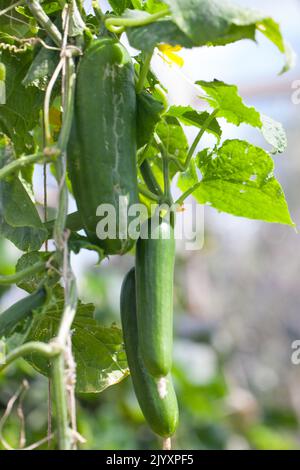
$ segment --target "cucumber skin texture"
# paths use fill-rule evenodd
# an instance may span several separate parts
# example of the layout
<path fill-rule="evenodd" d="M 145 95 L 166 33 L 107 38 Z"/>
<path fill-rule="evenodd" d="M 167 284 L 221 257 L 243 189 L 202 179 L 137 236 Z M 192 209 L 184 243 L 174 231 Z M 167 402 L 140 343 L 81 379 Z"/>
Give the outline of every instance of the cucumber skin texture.
<path fill-rule="evenodd" d="M 141 353 L 145 365 L 151 374 L 156 377 L 165 376 L 170 372 L 172 365 L 173 335 L 173 288 L 174 276 L 175 248 L 174 231 L 172 225 L 163 219 L 155 229 L 155 234 L 159 239 L 139 239 L 136 248 L 136 277 L 137 311 L 139 338 Z M 171 235 L 170 239 L 162 239 L 169 231 Z M 150 218 L 144 225 L 148 230 L 150 223 Z"/>
<path fill-rule="evenodd" d="M 0 338 L 6 335 L 20 322 L 31 314 L 33 310 L 37 309 L 43 305 L 46 299 L 46 293 L 45 289 L 40 289 L 40 290 L 22 299 L 13 305 L 1 314 L 0 315 Z"/>
<path fill-rule="evenodd" d="M 166 393 L 163 399 L 160 397 L 158 389 L 159 384 L 159 380 L 155 378 L 148 372 L 143 364 L 139 351 L 137 326 L 135 294 L 135 272 L 134 267 L 126 276 L 123 283 L 121 294 L 121 315 L 125 346 L 130 371 L 135 392 L 142 411 L 146 420 L 153 431 L 157 434 L 165 438 L 174 434 L 178 425 L 178 405 L 170 374 L 162 380 L 166 380 Z"/>
<path fill-rule="evenodd" d="M 124 254 L 134 245 L 130 239 L 101 240 L 97 237 L 96 230 L 97 224 L 101 219 L 96 214 L 97 207 L 101 204 L 112 204 L 118 217 L 119 201 L 119 196 L 126 196 L 129 205 L 139 203 L 137 180 L 136 155 L 136 100 L 134 70 L 131 58 L 124 47 L 116 40 L 109 38 L 94 40 L 85 52 L 83 57 L 79 62 L 75 94 L 74 115 L 68 147 L 68 169 L 78 210 L 82 219 L 85 231 L 91 242 L 96 244 L 105 250 L 106 254 Z"/>

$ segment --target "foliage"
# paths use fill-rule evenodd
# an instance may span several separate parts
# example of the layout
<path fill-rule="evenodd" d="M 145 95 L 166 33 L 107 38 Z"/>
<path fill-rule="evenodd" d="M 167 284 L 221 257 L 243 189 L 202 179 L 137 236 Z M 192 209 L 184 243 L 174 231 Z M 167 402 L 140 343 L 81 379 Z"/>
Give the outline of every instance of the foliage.
<path fill-rule="evenodd" d="M 165 91 L 151 69 L 151 59 L 155 48 L 163 44 L 186 48 L 221 46 L 246 39 L 255 41 L 258 33 L 262 33 L 285 56 L 284 73 L 293 66 L 293 53 L 283 38 L 278 23 L 260 13 L 220 0 L 137 0 L 109 1 L 112 11 L 105 13 L 95 6 L 95 18 L 87 16 L 80 2 L 32 1 L 28 6 L 11 4 L 10 14 L 1 14 L 7 7 L 7 2 L 0 0 L 0 42 L 1 60 L 6 67 L 5 88 L 6 102 L 0 106 L 0 235 L 14 244 L 23 254 L 17 264 L 15 273 L 7 272 L 5 262 L 0 274 L 9 276 L 2 284 L 14 283 L 30 294 L 42 285 L 47 289 L 47 300 L 36 315 L 20 324 L 18 331 L 5 337 L 8 353 L 20 355 L 43 375 L 50 376 L 54 384 L 54 401 L 64 412 L 57 413 L 58 443 L 60 448 L 76 447 L 76 442 L 71 442 L 67 431 L 71 420 L 66 407 L 67 393 L 63 394 L 65 373 L 69 371 L 73 379 L 70 395 L 74 394 L 75 384 L 77 393 L 96 394 L 126 378 L 128 371 L 121 330 L 114 324 L 108 327 L 96 321 L 94 304 L 85 304 L 78 299 L 75 279 L 70 260 L 71 253 L 76 254 L 83 248 L 97 252 L 100 263 L 105 255 L 95 241 L 78 234 L 79 230 L 67 226 L 68 198 L 72 190 L 67 179 L 67 148 L 73 116 L 77 66 L 94 37 L 113 37 L 119 40 L 124 32 L 131 46 L 141 52 L 134 60 L 136 79 L 137 109 L 137 125 L 132 134 L 137 136 L 138 181 L 142 200 L 149 206 L 151 202 L 173 202 L 170 188 L 176 177 L 181 194 L 177 202 L 181 204 L 192 194 L 198 203 L 210 205 L 219 211 L 237 216 L 294 226 L 281 185 L 275 177 L 272 155 L 284 152 L 288 143 L 282 125 L 244 103 L 235 86 L 216 80 L 209 82 L 199 79 L 195 84 L 206 109 L 201 111 L 190 106 L 168 107 Z M 32 190 L 33 164 L 50 165 L 58 186 L 58 206 L 51 232 L 38 210 L 39 205 Z M 234 125 L 246 124 L 260 131 L 271 148 L 267 151 L 248 142 L 235 139 L 222 142 L 222 119 Z M 209 422 L 218 412 L 209 403 L 211 394 L 217 393 L 222 400 L 226 394 L 222 378 L 217 373 L 215 379 L 200 401 L 195 400 L 196 428 L 203 417 L 203 408 L 210 409 Z M 197 391 L 182 378 L 178 370 L 180 395 L 193 400 Z M 264 427 L 247 438 L 259 448 L 259 439 L 272 442 L 273 436 Z M 217 145 L 197 152 L 199 143 L 206 132 L 214 136 Z M 187 137 L 186 126 L 197 128 L 197 137 L 191 145 Z M 44 216 L 47 212 L 46 192 L 44 198 Z M 111 174 L 111 180 L 116 184 L 117 174 Z M 37 271 L 41 261 L 44 265 L 43 272 Z M 115 135 L 123 131 L 121 121 Z M 54 241 L 54 249 L 48 251 L 50 241 Z M 124 399 L 124 407 L 131 408 Z"/>

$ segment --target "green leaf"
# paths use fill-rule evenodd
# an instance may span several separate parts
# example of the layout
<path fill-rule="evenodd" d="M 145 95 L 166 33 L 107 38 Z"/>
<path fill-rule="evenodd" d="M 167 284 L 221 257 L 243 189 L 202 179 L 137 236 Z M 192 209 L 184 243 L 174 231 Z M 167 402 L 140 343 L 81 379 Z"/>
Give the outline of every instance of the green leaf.
<path fill-rule="evenodd" d="M 238 126 L 243 123 L 247 124 L 260 129 L 267 142 L 273 146 L 273 153 L 283 153 L 287 146 L 287 137 L 282 125 L 268 117 L 260 114 L 255 108 L 246 106 L 243 101 L 238 92 L 238 88 L 234 85 L 228 85 L 221 81 L 215 80 L 211 82 L 201 81 L 196 82 L 208 96 L 201 96 L 201 98 L 206 100 L 212 108 L 219 110 L 217 116 L 225 118 L 228 122 Z"/>
<path fill-rule="evenodd" d="M 284 54 L 286 58 L 286 62 L 283 68 L 280 73 L 281 74 L 286 72 L 295 66 L 296 57 L 295 53 L 291 47 L 284 39 L 281 32 L 279 24 L 275 22 L 272 18 L 266 18 L 257 23 L 257 29 L 263 34 Z"/>
<path fill-rule="evenodd" d="M 122 333 L 120 329 L 114 325 L 110 327 L 103 327 L 93 318 L 94 310 L 94 305 L 79 303 L 75 319 L 72 326 L 72 347 L 76 364 L 77 381 L 76 390 L 80 393 L 98 393 L 119 382 L 125 378 L 129 373 L 123 344 Z M 27 341 L 38 341 L 47 342 L 56 336 L 61 318 L 64 302 L 62 288 L 56 288 L 53 292 L 52 299 L 43 315 L 38 315 L 33 325 Z M 27 358 L 28 362 L 42 374 L 48 376 L 50 369 L 50 365 L 48 361 L 38 355 L 33 355 Z"/>
<path fill-rule="evenodd" d="M 28 19 L 24 18 L 18 11 L 13 9 L 8 12 L 7 15 L 0 15 L 0 42 L 5 41 L 5 43 L 8 36 L 23 38 L 29 35 L 30 31 L 30 25 Z M 8 7 L 8 0 L 0 0 L 0 11 L 1 11 Z M 13 38 L 10 38 L 9 42 L 10 44 L 14 43 Z M 10 1 L 13 3 L 13 0 Z M 19 44 L 16 42 L 18 46 Z"/>
<path fill-rule="evenodd" d="M 180 123 L 177 118 L 170 116 L 166 116 L 163 121 L 158 124 L 156 128 L 156 132 L 163 143 L 169 155 L 172 156 L 181 163 L 185 162 L 186 157 L 189 149 L 188 141 L 184 131 Z M 174 163 L 170 163 L 170 177 L 172 178 L 178 171 L 177 167 Z"/>
<path fill-rule="evenodd" d="M 43 102 L 43 95 L 41 91 L 34 87 L 26 88 L 22 83 L 27 73 L 32 61 L 32 52 L 23 53 L 19 56 L 15 56 L 6 52 L 2 52 L 2 59 L 6 66 L 7 72 L 7 78 L 6 82 L 7 88 L 7 97 L 6 104 L 0 107 L 0 129 L 11 138 L 14 144 L 17 155 L 34 152 L 34 143 L 31 131 L 39 124 L 40 116 L 40 112 Z"/>
<path fill-rule="evenodd" d="M 164 108 L 163 104 L 152 96 L 150 93 L 145 91 L 137 95 L 137 136 L 138 148 L 142 147 L 148 143 L 152 135 L 153 135 L 156 124 L 160 121 Z"/>
<path fill-rule="evenodd" d="M 183 194 L 184 193 L 188 191 L 192 191 L 193 188 L 199 185 L 199 181 L 195 159 L 193 159 L 190 163 L 190 164 L 188 168 L 185 172 L 180 173 L 177 183 L 178 188 L 182 190 Z M 193 193 L 194 197 L 196 197 L 196 193 Z"/>
<path fill-rule="evenodd" d="M 137 49 L 144 50 L 150 50 L 159 44 L 166 43 L 189 48 L 203 46 L 211 46 L 224 45 L 244 39 L 256 40 L 256 30 L 261 31 L 280 51 L 286 55 L 286 64 L 283 71 L 288 70 L 293 64 L 293 55 L 283 39 L 279 26 L 271 18 L 266 18 L 259 12 L 242 7 L 228 1 L 220 0 L 163 0 L 170 8 L 170 16 L 150 25 L 128 29 L 127 33 L 131 45 Z"/>
<path fill-rule="evenodd" d="M 238 126 L 242 123 L 248 124 L 254 127 L 261 127 L 261 121 L 259 112 L 256 111 L 254 107 L 248 107 L 243 103 L 242 99 L 239 95 L 237 86 L 225 84 L 224 82 L 216 80 L 209 82 L 203 80 L 195 82 L 208 94 L 206 101 L 215 109 L 219 108 L 218 117 L 223 117 L 229 122 Z"/>
<path fill-rule="evenodd" d="M 82 236 L 76 233 L 71 233 L 68 244 L 70 250 L 77 254 L 83 249 L 89 250 L 97 253 L 99 257 L 98 263 L 100 263 L 106 257 L 105 254 L 104 250 L 102 249 L 98 246 L 90 242 L 87 237 Z"/>
<path fill-rule="evenodd" d="M 44 241 L 47 239 L 47 230 L 44 228 L 34 204 L 30 198 L 25 188 L 18 177 L 15 176 L 8 180 L 4 180 L 0 181 L 0 234 L 14 243 L 21 251 L 30 251 L 39 250 Z M 7 137 L 2 134 L 0 137 L 0 168 L 2 168 L 6 163 L 14 158 L 14 152 L 11 143 Z"/>
<path fill-rule="evenodd" d="M 272 158 L 262 149 L 251 145 L 247 142 L 238 140 L 228 140 L 223 145 L 212 152 L 207 149 L 202 151 L 198 157 L 198 162 L 203 178 L 193 196 L 202 204 L 208 204 L 217 209 L 234 215 L 274 223 L 279 223 L 294 226 L 290 216 L 288 208 L 282 188 L 273 175 L 274 165 Z"/>
<path fill-rule="evenodd" d="M 175 23 L 170 20 L 161 20 L 142 27 L 128 28 L 126 31 L 127 36 L 131 46 L 136 49 L 146 51 L 152 51 L 154 47 L 160 44 L 169 44 L 173 46 L 179 45 L 186 48 L 192 48 L 195 46 L 191 40 L 181 31 Z"/>
<path fill-rule="evenodd" d="M 29 293 L 33 293 L 39 288 L 42 283 L 47 285 L 59 283 L 60 275 L 58 270 L 56 271 L 53 270 L 50 275 L 50 270 L 44 270 L 46 271 L 33 274 L 29 275 L 21 280 L 17 285 L 17 286 L 22 289 Z M 17 263 L 16 268 L 16 272 L 19 272 L 33 265 L 42 261 L 45 262 L 49 259 L 51 253 L 45 252 L 32 251 L 34 252 L 27 253 L 21 256 Z"/>
<path fill-rule="evenodd" d="M 203 125 L 209 116 L 209 112 L 200 112 L 194 109 L 190 106 L 171 106 L 167 113 L 168 116 L 176 117 L 183 124 L 187 126 L 193 126 L 202 129 Z M 214 134 L 218 139 L 221 139 L 222 131 L 218 122 L 215 118 L 210 124 L 208 128 L 207 127 L 207 132 Z"/>
<path fill-rule="evenodd" d="M 209 43 L 214 44 L 219 43 L 231 42 L 234 37 L 231 30 L 232 26 L 247 27 L 252 25 L 263 18 L 261 14 L 253 10 L 246 9 L 228 1 L 220 0 L 165 0 L 165 2 L 170 8 L 172 15 L 174 21 L 180 29 L 192 40 L 194 44 L 201 45 Z M 235 33 L 239 36 L 238 29 Z"/>
<path fill-rule="evenodd" d="M 273 153 L 282 153 L 286 150 L 288 142 L 286 133 L 281 123 L 280 123 L 265 115 L 261 115 L 262 124 L 262 128 L 261 130 L 264 137 L 267 142 L 273 146 Z"/>
<path fill-rule="evenodd" d="M 126 9 L 131 7 L 132 5 L 132 4 L 131 0 L 109 0 L 109 4 L 110 4 L 114 11 L 117 15 L 122 15 Z"/>
<path fill-rule="evenodd" d="M 50 50 L 43 47 L 42 46 L 31 64 L 22 82 L 25 87 L 34 86 L 38 88 L 44 92 L 50 79 L 53 74 L 58 62 L 59 58 L 59 51 Z M 49 40 L 45 42 L 53 44 Z"/>

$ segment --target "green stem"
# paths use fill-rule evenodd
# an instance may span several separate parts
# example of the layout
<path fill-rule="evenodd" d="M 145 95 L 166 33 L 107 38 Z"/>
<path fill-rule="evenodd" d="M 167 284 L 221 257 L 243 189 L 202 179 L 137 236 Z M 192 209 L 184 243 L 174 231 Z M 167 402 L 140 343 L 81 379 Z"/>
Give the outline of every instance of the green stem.
<path fill-rule="evenodd" d="M 40 25 L 46 30 L 48 34 L 56 45 L 60 47 L 61 46 L 62 38 L 61 32 L 59 30 L 52 22 L 41 6 L 38 0 L 26 0 L 26 2 L 33 15 Z"/>
<path fill-rule="evenodd" d="M 20 169 L 32 164 L 39 162 L 48 162 L 51 158 L 55 158 L 59 155 L 59 151 L 57 149 L 53 149 L 49 148 L 46 152 L 41 152 L 31 155 L 21 157 L 9 163 L 0 169 L 0 181 L 6 178 L 12 174 L 18 172 Z"/>
<path fill-rule="evenodd" d="M 140 170 L 143 178 L 149 190 L 153 193 L 159 196 L 162 196 L 163 194 L 162 190 L 155 177 L 153 173 L 150 165 L 148 161 L 144 160 L 140 167 Z"/>
<path fill-rule="evenodd" d="M 218 107 L 209 115 L 195 139 L 190 149 L 188 154 L 184 165 L 185 171 L 186 171 L 196 150 L 199 143 L 201 139 L 211 123 L 215 118 L 219 111 Z"/>
<path fill-rule="evenodd" d="M 198 189 L 198 188 L 201 184 L 201 181 L 194 185 L 181 195 L 180 198 L 178 198 L 175 204 L 182 205 L 186 198 L 190 196 L 194 191 Z"/>
<path fill-rule="evenodd" d="M 170 179 L 169 162 L 169 158 L 167 150 L 164 145 L 163 143 L 157 134 L 154 134 L 154 138 L 156 143 L 158 147 L 161 152 L 163 161 L 163 165 L 164 187 L 164 196 L 170 205 L 172 204 L 172 197 L 170 187 Z"/>
<path fill-rule="evenodd" d="M 175 157 L 171 155 L 168 155 L 168 158 L 169 162 L 173 162 L 177 167 L 180 172 L 185 172 L 186 170 L 185 164 L 183 164 Z"/>
<path fill-rule="evenodd" d="M 60 344 L 65 345 L 69 336 L 72 325 L 76 314 L 77 308 L 77 302 L 78 302 L 76 281 L 73 274 L 69 268 L 67 275 L 67 284 L 65 287 L 66 294 L 65 305 L 61 320 L 61 321 L 57 338 Z"/>
<path fill-rule="evenodd" d="M 21 5 L 26 1 L 24 0 L 20 0 L 11 5 L 1 11 L 0 12 L 0 18 L 3 15 L 7 14 L 10 11 Z"/>
<path fill-rule="evenodd" d="M 12 275 L 4 276 L 0 276 L 0 285 L 7 285 L 16 284 L 24 279 L 29 276 L 32 275 L 36 274 L 43 271 L 46 267 L 46 263 L 42 262 L 39 262 L 23 270 L 19 271 Z"/>
<path fill-rule="evenodd" d="M 69 137 L 73 113 L 75 77 L 75 67 L 73 57 L 67 54 L 68 44 L 68 35 L 70 20 L 71 5 L 67 4 L 63 27 L 62 54 L 63 63 L 62 72 L 62 89 L 61 93 L 62 97 L 63 119 L 61 134 L 59 138 L 59 144 L 61 148 L 61 158 L 57 160 L 56 167 L 56 175 L 59 191 L 59 200 L 57 217 L 54 224 L 54 238 L 61 267 L 63 276 L 64 290 L 64 310 L 60 321 L 57 339 L 56 340 L 65 354 L 61 353 L 58 357 L 55 357 L 52 364 L 53 396 L 56 408 L 56 415 L 58 434 L 58 445 L 60 450 L 68 450 L 72 448 L 72 436 L 70 430 L 70 418 L 68 410 L 69 396 L 73 394 L 73 386 L 71 386 L 71 390 L 67 389 L 67 385 L 65 380 L 68 357 L 72 357 L 70 334 L 71 327 L 77 310 L 77 297 L 76 282 L 70 264 L 70 256 L 68 250 L 68 234 L 66 230 L 66 224 L 68 209 L 68 191 L 66 179 L 67 167 L 67 159 L 66 148 Z"/>
<path fill-rule="evenodd" d="M 105 23 L 106 29 L 110 29 L 111 25 L 113 27 L 117 26 L 124 27 L 138 27 L 147 25 L 152 23 L 164 17 L 169 13 L 168 9 L 161 11 L 151 15 L 146 16 L 142 18 L 133 18 L 115 17 L 111 17 L 107 19 L 106 19 Z"/>
<path fill-rule="evenodd" d="M 163 155 L 163 165 L 164 185 L 164 195 L 167 200 L 171 203 L 172 199 L 170 185 L 170 178 L 169 165 L 169 161 L 167 155 Z"/>
<path fill-rule="evenodd" d="M 141 67 L 139 79 L 137 84 L 136 89 L 137 94 L 140 94 L 143 90 L 145 82 L 147 78 L 148 73 L 150 68 L 151 61 L 153 56 L 154 49 L 151 49 L 153 50 L 147 53 L 143 64 Z"/>
<path fill-rule="evenodd" d="M 92 7 L 94 11 L 96 17 L 100 23 L 102 23 L 105 17 L 105 16 L 102 11 L 98 2 L 98 0 L 93 0 L 92 3 Z"/>
<path fill-rule="evenodd" d="M 65 371 L 63 354 L 59 354 L 57 357 L 53 358 L 52 365 L 53 393 L 53 398 L 56 404 L 56 418 L 58 438 L 59 446 L 59 450 L 71 450 L 71 444 L 68 413 L 66 403 Z"/>
<path fill-rule="evenodd" d="M 74 107 L 75 85 L 76 81 L 75 64 L 72 57 L 67 59 L 67 64 L 66 71 L 67 75 L 66 80 L 68 84 L 67 89 L 67 94 L 66 99 L 65 110 L 63 115 L 63 119 L 62 126 L 58 142 L 60 151 L 65 153 L 69 139 L 72 124 Z"/>
<path fill-rule="evenodd" d="M 160 202 L 160 197 L 150 191 L 146 188 L 140 185 L 139 186 L 139 192 L 143 195 L 151 200 L 158 202 Z"/>
<path fill-rule="evenodd" d="M 58 346 L 50 344 L 46 344 L 42 342 L 28 342 L 15 349 L 10 353 L 6 356 L 4 364 L 0 364 L 0 372 L 4 371 L 10 364 L 21 357 L 24 357 L 33 354 L 38 354 L 44 357 L 48 358 L 52 358 L 60 354 L 60 349 Z"/>

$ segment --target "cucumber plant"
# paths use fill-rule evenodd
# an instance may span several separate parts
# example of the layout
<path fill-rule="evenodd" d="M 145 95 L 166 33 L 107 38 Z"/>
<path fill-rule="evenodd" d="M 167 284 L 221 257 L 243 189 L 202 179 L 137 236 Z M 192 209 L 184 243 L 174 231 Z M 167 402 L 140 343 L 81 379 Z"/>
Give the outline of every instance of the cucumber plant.
<path fill-rule="evenodd" d="M 178 424 L 178 408 L 171 377 L 172 354 L 173 281 L 175 257 L 174 233 L 176 214 L 172 210 L 169 220 L 164 210 L 160 210 L 155 237 L 135 239 L 127 230 L 120 233 L 116 222 L 116 235 L 101 239 L 98 227 L 104 216 L 97 211 L 100 205 L 110 204 L 116 211 L 120 211 L 120 195 L 126 199 L 129 220 L 130 207 L 141 201 L 148 210 L 140 225 L 147 231 L 154 217 L 149 207 L 183 205 L 186 198 L 192 195 L 198 203 L 235 216 L 294 226 L 282 188 L 274 175 L 273 155 L 286 151 L 287 139 L 281 125 L 243 102 L 236 86 L 219 80 L 203 81 L 200 76 L 195 85 L 204 108 L 200 110 L 189 106 L 169 106 L 165 89 L 151 67 L 152 56 L 158 51 L 166 60 L 181 63 L 176 53 L 179 49 L 222 46 L 247 39 L 254 41 L 260 32 L 284 55 L 283 74 L 293 66 L 293 52 L 282 36 L 279 25 L 271 18 L 259 12 L 219 0 L 109 0 L 110 10 L 106 12 L 96 1 L 92 1 L 93 13 L 87 13 L 81 0 L 20 0 L 0 0 L 0 235 L 23 252 L 13 274 L 0 273 L 0 285 L 16 285 L 30 295 L 0 315 L 0 334 L 6 342 L 6 360 L 0 367 L 1 374 L 18 358 L 23 357 L 40 373 L 49 377 L 55 411 L 55 433 L 53 438 L 58 449 L 76 449 L 80 444 L 76 427 L 75 393 L 98 393 L 122 380 L 131 372 L 135 391 L 143 413 L 153 431 L 164 438 L 163 448 L 170 449 L 170 439 Z M 77 254 L 82 248 L 97 252 L 100 260 L 116 254 L 135 256 L 135 270 L 126 275 L 121 294 L 121 313 L 124 336 L 118 326 L 104 327 L 94 317 L 94 305 L 80 302 L 70 260 L 71 253 Z M 222 140 L 221 118 L 234 125 L 246 124 L 260 131 L 266 140 L 266 150 L 241 139 Z M 32 175 L 36 165 L 43 165 L 44 198 L 42 215 L 33 193 Z M 47 187 L 48 168 L 57 180 L 58 202 L 54 218 L 48 206 Z M 215 145 L 208 148 L 201 147 L 203 136 L 208 133 L 215 137 Z M 78 212 L 69 215 L 69 194 L 75 196 Z M 190 144 L 186 135 L 186 126 L 196 128 L 196 138 Z M 175 181 L 182 194 L 173 201 L 172 186 Z M 77 378 L 67 387 L 65 381 L 66 370 Z"/>

